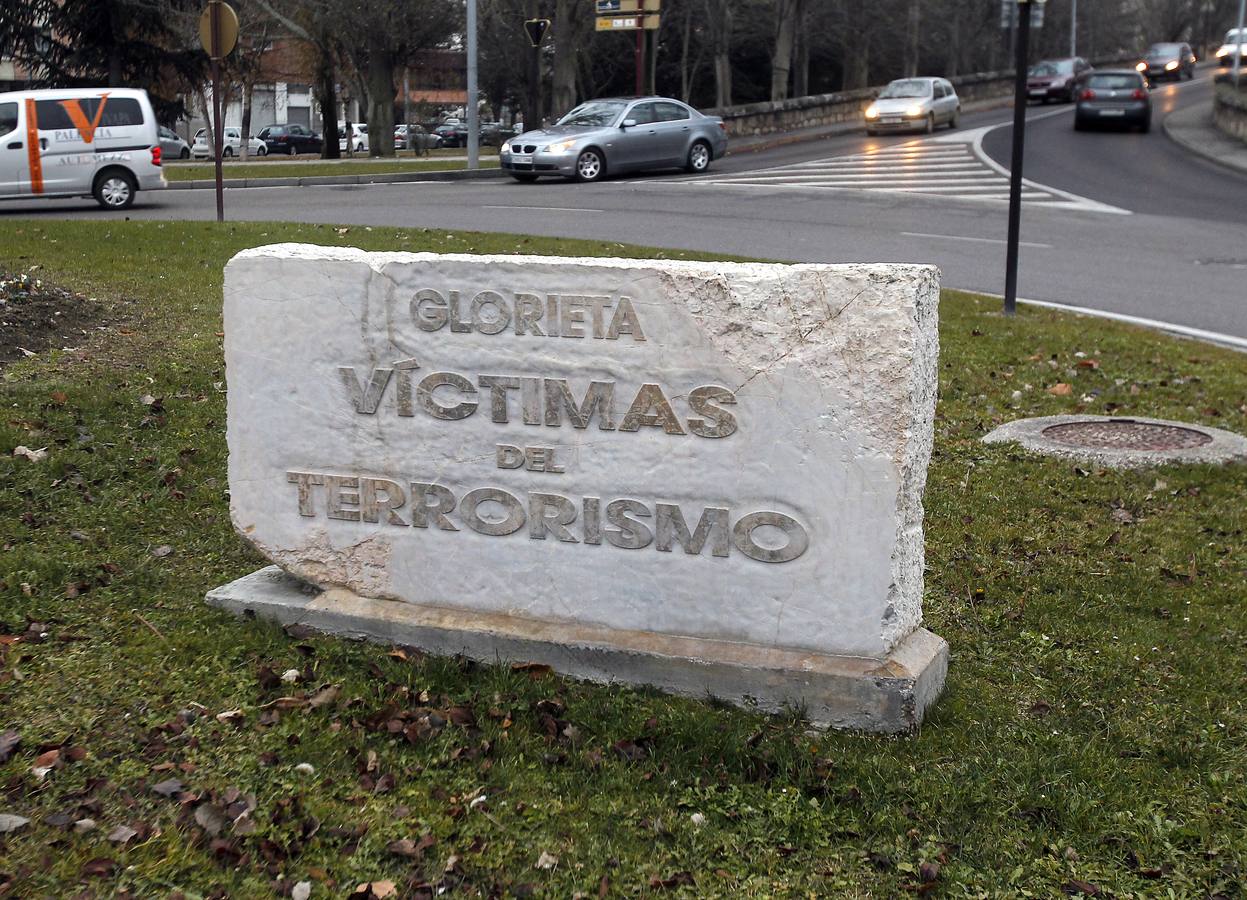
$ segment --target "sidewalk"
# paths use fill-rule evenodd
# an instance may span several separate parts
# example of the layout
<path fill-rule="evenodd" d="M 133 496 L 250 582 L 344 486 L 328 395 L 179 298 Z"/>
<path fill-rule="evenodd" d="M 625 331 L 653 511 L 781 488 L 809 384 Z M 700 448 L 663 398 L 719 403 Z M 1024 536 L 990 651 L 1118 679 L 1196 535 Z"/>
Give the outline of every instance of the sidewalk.
<path fill-rule="evenodd" d="M 1163 127 L 1168 137 L 1186 149 L 1218 165 L 1242 173 L 1247 173 L 1247 144 L 1229 137 L 1212 124 L 1212 99 L 1172 113 L 1163 120 Z"/>

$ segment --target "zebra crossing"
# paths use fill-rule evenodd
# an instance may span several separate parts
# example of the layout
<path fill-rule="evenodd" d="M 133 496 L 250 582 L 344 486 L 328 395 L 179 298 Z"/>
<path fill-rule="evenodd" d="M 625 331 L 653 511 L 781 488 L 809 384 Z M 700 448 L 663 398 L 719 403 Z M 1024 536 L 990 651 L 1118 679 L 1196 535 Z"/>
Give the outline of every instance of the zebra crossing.
<path fill-rule="evenodd" d="M 706 175 L 684 181 L 692 184 L 751 188 L 870 191 L 892 194 L 918 194 L 958 200 L 1007 202 L 1009 197 L 1009 171 L 990 158 L 981 147 L 984 128 L 896 144 L 887 145 L 854 154 L 750 171 Z M 1105 212 L 1128 212 L 1099 202 L 1023 179 L 1022 198 L 1027 204 Z"/>

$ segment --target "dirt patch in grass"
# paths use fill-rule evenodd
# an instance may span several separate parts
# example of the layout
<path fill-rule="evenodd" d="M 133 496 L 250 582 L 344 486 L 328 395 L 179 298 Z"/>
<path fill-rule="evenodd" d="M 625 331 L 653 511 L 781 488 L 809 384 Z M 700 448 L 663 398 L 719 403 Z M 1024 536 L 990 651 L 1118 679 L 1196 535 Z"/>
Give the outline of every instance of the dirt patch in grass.
<path fill-rule="evenodd" d="M 79 346 L 107 316 L 107 310 L 93 299 L 43 282 L 36 273 L 10 274 L 0 270 L 0 368 L 14 361 L 38 354 L 50 348 L 71 348 Z"/>

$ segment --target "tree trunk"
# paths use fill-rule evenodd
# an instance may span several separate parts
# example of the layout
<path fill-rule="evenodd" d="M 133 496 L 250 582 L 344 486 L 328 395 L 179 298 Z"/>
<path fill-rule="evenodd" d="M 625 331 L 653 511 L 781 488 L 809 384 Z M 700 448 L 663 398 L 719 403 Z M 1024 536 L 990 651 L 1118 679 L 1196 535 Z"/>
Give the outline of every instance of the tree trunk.
<path fill-rule="evenodd" d="M 720 108 L 731 106 L 732 101 L 732 73 L 730 56 L 732 32 L 732 0 L 705 0 L 707 20 L 710 29 L 714 55 L 713 62 L 716 94 L 715 107 Z"/>
<path fill-rule="evenodd" d="M 335 67 L 328 53 L 322 49 L 318 49 L 318 55 L 316 95 L 321 112 L 323 145 L 322 150 L 322 159 L 340 159 L 339 140 L 337 125 L 338 107 L 335 86 Z"/>
<path fill-rule="evenodd" d="M 571 110 L 577 104 L 576 88 L 577 54 L 582 43 L 580 39 L 579 14 L 585 7 L 583 0 L 557 0 L 555 9 L 553 34 L 554 56 L 552 78 L 552 103 L 554 115 L 559 116 Z"/>
<path fill-rule="evenodd" d="M 689 68 L 689 55 L 692 26 L 692 4 L 686 4 L 681 40 L 681 61 L 680 65 L 681 77 L 681 98 L 686 104 L 689 100 L 691 86 L 691 74 Z"/>
<path fill-rule="evenodd" d="M 797 6 L 795 15 L 796 27 L 793 79 L 793 96 L 806 96 L 810 95 L 809 80 L 810 48 L 809 22 L 807 20 L 808 5 L 807 0 L 797 0 Z"/>
<path fill-rule="evenodd" d="M 959 74 L 959 68 L 961 49 L 962 9 L 960 4 L 953 4 L 949 22 L 944 71 L 945 77 L 952 78 Z"/>
<path fill-rule="evenodd" d="M 373 157 L 394 157 L 394 109 L 396 94 L 394 82 L 395 66 L 392 53 L 378 35 L 369 49 L 367 71 L 368 97 L 368 109 L 367 120 L 369 135 L 369 155 Z"/>
<path fill-rule="evenodd" d="M 250 130 L 251 126 L 253 91 L 253 84 L 248 80 L 242 86 L 242 97 L 243 101 L 241 127 L 241 136 L 239 152 L 240 158 L 244 162 L 249 159 Z"/>
<path fill-rule="evenodd" d="M 907 77 L 913 77 L 918 74 L 919 58 L 920 4 L 920 0 L 908 0 L 906 36 L 904 52 L 903 74 Z"/>
<path fill-rule="evenodd" d="M 796 0 L 775 0 L 776 28 L 772 57 L 771 88 L 770 98 L 773 102 L 787 99 L 789 95 L 789 83 L 796 28 L 795 18 Z"/>

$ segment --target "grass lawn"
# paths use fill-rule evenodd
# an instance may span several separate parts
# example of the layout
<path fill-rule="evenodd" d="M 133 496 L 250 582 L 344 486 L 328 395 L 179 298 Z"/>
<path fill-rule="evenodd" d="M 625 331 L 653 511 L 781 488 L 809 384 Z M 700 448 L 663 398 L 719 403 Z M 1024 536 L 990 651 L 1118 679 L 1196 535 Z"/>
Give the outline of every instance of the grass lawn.
<path fill-rule="evenodd" d="M 613 244 L 429 231 L 260 224 L 8 221 L 0 265 L 94 297 L 107 318 L 74 348 L 21 359 L 0 376 L 0 761 L 0 812 L 32 820 L 0 839 L 0 893 L 16 896 L 289 897 L 296 882 L 311 882 L 311 897 L 344 897 L 362 883 L 395 882 L 398 896 L 729 896 L 1110 896 L 1242 897 L 1247 873 L 1247 466 L 1105 472 L 978 441 L 1005 418 L 1081 410 L 1179 418 L 1247 432 L 1247 356 L 1118 325 L 1029 309 L 1006 321 L 993 300 L 946 291 L 941 312 L 940 402 L 927 500 L 926 623 L 953 646 L 948 690 L 917 737 L 809 734 L 796 716 L 776 719 L 642 690 L 593 686 L 507 666 L 482 666 L 295 633 L 207 608 L 203 592 L 261 565 L 228 524 L 221 316 L 222 265 L 237 249 L 285 239 L 382 249 L 690 257 Z M 41 462 L 9 455 L 17 445 L 48 450 Z"/>
<path fill-rule="evenodd" d="M 465 169 L 465 161 L 423 159 L 417 160 L 372 160 L 364 159 L 341 162 L 311 162 L 307 163 L 270 161 L 241 163 L 223 166 L 223 178 L 243 178 L 316 177 L 334 175 L 365 175 Z M 210 163 L 189 163 L 164 167 L 166 179 L 172 182 L 215 178 L 215 166 Z M 480 159 L 480 168 L 498 168 L 498 158 Z"/>

